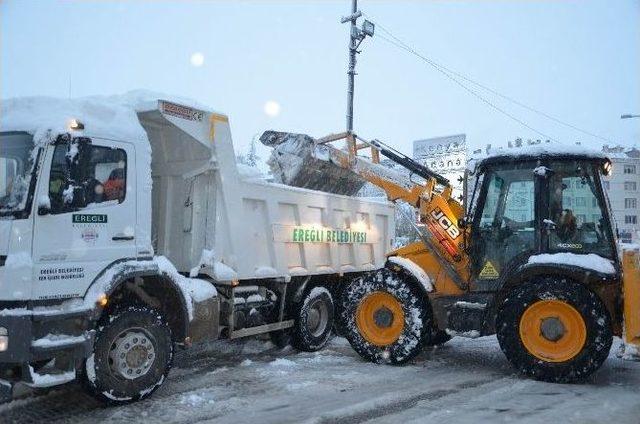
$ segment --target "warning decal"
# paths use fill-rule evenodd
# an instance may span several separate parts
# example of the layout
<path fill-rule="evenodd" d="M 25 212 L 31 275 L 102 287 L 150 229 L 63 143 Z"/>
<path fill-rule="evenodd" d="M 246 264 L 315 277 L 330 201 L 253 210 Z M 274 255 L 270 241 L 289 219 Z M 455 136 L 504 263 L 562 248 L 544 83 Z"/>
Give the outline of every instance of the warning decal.
<path fill-rule="evenodd" d="M 480 280 L 481 279 L 496 279 L 499 277 L 499 273 L 490 261 L 487 261 L 481 271 L 479 275 Z"/>

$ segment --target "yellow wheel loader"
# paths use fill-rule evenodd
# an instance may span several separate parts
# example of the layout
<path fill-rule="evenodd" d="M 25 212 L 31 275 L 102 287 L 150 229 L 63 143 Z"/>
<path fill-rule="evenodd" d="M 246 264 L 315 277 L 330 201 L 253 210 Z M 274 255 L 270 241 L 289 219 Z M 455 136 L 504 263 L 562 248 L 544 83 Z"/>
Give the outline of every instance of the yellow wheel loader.
<path fill-rule="evenodd" d="M 443 343 L 452 335 L 474 337 L 496 334 L 502 350 L 516 369 L 536 379 L 554 382 L 569 382 L 583 379 L 598 369 L 608 356 L 613 336 L 623 336 L 629 354 L 640 345 L 640 270 L 637 250 L 626 250 L 622 259 L 616 240 L 616 232 L 602 179 L 611 169 L 611 162 L 600 154 L 571 149 L 560 149 L 551 144 L 488 156 L 476 162 L 466 175 L 468 196 L 465 209 L 452 195 L 452 187 L 445 178 L 378 141 L 366 141 L 349 132 L 315 140 L 309 156 L 298 169 L 297 184 L 309 188 L 330 186 L 332 178 L 326 163 L 383 188 L 390 201 L 403 201 L 415 206 L 421 240 L 389 253 L 385 267 L 357 278 L 344 290 L 342 298 L 342 331 L 354 349 L 364 358 L 377 363 L 402 364 L 418 354 L 425 345 Z M 405 167 L 411 174 L 403 179 L 377 164 L 380 154 Z M 277 147 L 282 140 L 291 140 L 291 134 L 267 132 L 262 139 Z M 345 186 L 344 175 L 340 174 L 334 192 Z M 363 148 L 371 149 L 371 159 L 357 154 Z M 332 143 L 345 139 L 345 148 L 334 147 Z"/>

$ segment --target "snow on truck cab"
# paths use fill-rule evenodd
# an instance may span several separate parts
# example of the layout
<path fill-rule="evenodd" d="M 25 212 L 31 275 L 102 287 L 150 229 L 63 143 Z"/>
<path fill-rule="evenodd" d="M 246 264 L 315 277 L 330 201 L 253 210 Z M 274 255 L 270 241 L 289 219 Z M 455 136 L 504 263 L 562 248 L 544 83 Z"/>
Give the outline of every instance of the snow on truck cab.
<path fill-rule="evenodd" d="M 17 383 L 46 388 L 80 378 L 94 395 L 108 402 L 125 402 L 149 396 L 165 379 L 171 364 L 175 346 L 188 347 L 191 343 L 223 337 L 231 339 L 269 332 L 277 343 L 290 341 L 296 348 L 312 351 L 324 347 L 334 323 L 333 299 L 345 281 L 382 266 L 393 238 L 394 218 L 393 205 L 244 178 L 236 166 L 228 117 L 191 102 L 135 91 L 124 96 L 76 99 L 28 98 L 5 100 L 0 121 L 0 395 L 6 401 Z"/>

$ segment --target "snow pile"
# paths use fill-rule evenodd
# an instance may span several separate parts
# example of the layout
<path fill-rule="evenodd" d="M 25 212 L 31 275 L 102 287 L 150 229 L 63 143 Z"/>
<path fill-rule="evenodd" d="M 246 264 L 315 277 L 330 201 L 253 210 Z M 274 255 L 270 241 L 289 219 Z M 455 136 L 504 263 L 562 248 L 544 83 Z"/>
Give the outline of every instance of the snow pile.
<path fill-rule="evenodd" d="M 486 303 L 472 302 L 460 301 L 456 301 L 458 302 L 455 302 L 454 306 L 459 307 L 465 309 L 470 309 L 483 310 L 485 309 L 487 305 Z"/>
<path fill-rule="evenodd" d="M 543 177 L 546 176 L 549 171 L 551 171 L 550 169 L 544 166 L 539 166 L 535 168 L 534 168 L 533 172 L 535 175 Z"/>
<path fill-rule="evenodd" d="M 194 267 L 190 271 L 189 276 L 193 278 L 199 274 L 200 269 L 206 266 L 212 266 L 215 261 L 214 259 L 215 255 L 213 250 L 203 249 L 198 265 Z"/>
<path fill-rule="evenodd" d="M 204 404 L 212 404 L 216 402 L 213 399 L 209 398 L 203 393 L 189 393 L 184 395 L 183 395 L 179 402 L 180 404 L 187 405 L 193 407 L 200 406 Z"/>
<path fill-rule="evenodd" d="M 73 370 L 58 374 L 40 374 L 35 371 L 31 365 L 29 365 L 29 369 L 32 380 L 32 383 L 28 384 L 29 386 L 34 387 L 43 388 L 50 387 L 66 383 L 71 381 L 76 378 L 76 374 L 75 370 Z"/>
<path fill-rule="evenodd" d="M 69 132 L 71 122 L 74 118 L 85 125 L 85 130 L 74 131 L 75 135 L 95 136 L 134 141 L 147 141 L 147 135 L 138 120 L 135 112 L 132 108 L 124 106 L 105 97 L 89 97 L 73 99 L 63 99 L 48 97 L 22 97 L 3 101 L 3 112 L 0 118 L 0 131 L 26 131 L 33 135 L 35 144 L 43 143 L 52 136 Z"/>
<path fill-rule="evenodd" d="M 430 279 L 423 269 L 414 262 L 406 258 L 401 257 L 397 256 L 388 256 L 388 261 L 397 265 L 401 267 L 415 277 L 423 286 L 427 292 L 433 292 L 433 286 Z"/>
<path fill-rule="evenodd" d="M 0 116 L 0 131 L 26 131 L 33 135 L 36 144 L 45 141 L 47 134 L 55 135 L 70 132 L 69 124 L 74 119 L 84 124 L 85 130 L 74 131 L 75 135 L 104 137 L 121 140 L 146 142 L 147 136 L 135 113 L 157 109 L 159 99 L 205 111 L 213 111 L 209 107 L 190 99 L 146 90 L 134 90 L 120 95 L 104 96 L 92 96 L 68 99 L 39 96 L 15 98 L 3 100 L 2 114 Z"/>
<path fill-rule="evenodd" d="M 577 254 L 565 252 L 560 253 L 532 255 L 528 260 L 528 264 L 546 264 L 563 265 L 576 266 L 602 273 L 609 274 L 615 274 L 615 269 L 611 261 L 596 254 Z"/>
<path fill-rule="evenodd" d="M 239 175 L 242 179 L 246 181 L 265 181 L 270 177 L 265 174 L 257 167 L 247 165 L 240 163 L 236 164 Z"/>
<path fill-rule="evenodd" d="M 339 158 L 335 158 L 336 150 L 324 145 L 318 145 L 313 138 L 305 134 L 301 134 L 270 131 L 265 131 L 259 139 L 265 145 L 273 148 L 271 155 L 267 162 L 276 183 L 337 194 L 354 196 L 365 183 L 364 179 L 355 173 L 335 164 L 340 163 Z"/>
<path fill-rule="evenodd" d="M 55 347 L 69 345 L 80 344 L 88 340 L 88 334 L 80 336 L 73 336 L 61 334 L 53 334 L 49 333 L 47 336 L 34 340 L 31 344 L 32 347 Z"/>
<path fill-rule="evenodd" d="M 179 287 L 186 301 L 190 321 L 193 320 L 193 302 L 197 303 L 213 297 L 217 296 L 216 288 L 210 283 L 206 281 L 192 278 L 188 278 L 181 275 L 167 258 L 163 256 L 154 257 L 154 260 L 158 265 L 159 270 L 170 277 Z"/>
<path fill-rule="evenodd" d="M 447 335 L 448 335 L 452 337 L 456 336 L 470 338 L 476 338 L 480 337 L 480 332 L 477 330 L 473 330 L 461 332 L 450 329 L 447 328 L 445 331 Z"/>

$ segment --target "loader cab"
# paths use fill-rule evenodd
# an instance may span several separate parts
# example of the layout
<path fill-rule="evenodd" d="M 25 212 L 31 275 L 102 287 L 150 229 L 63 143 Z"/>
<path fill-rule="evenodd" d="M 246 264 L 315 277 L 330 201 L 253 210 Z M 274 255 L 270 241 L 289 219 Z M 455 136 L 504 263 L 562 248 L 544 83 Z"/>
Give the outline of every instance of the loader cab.
<path fill-rule="evenodd" d="M 477 289 L 490 289 L 496 287 L 506 275 L 511 275 L 516 268 L 527 262 L 535 254 L 568 252 L 578 254 L 595 254 L 612 260 L 616 258 L 614 233 L 607 199 L 602 188 L 601 175 L 610 169 L 610 163 L 606 158 L 592 157 L 582 154 L 565 154 L 561 155 L 513 156 L 495 156 L 480 162 L 476 168 L 477 188 L 471 203 L 476 205 L 472 213 L 471 243 L 469 247 L 471 262 L 471 275 Z"/>

